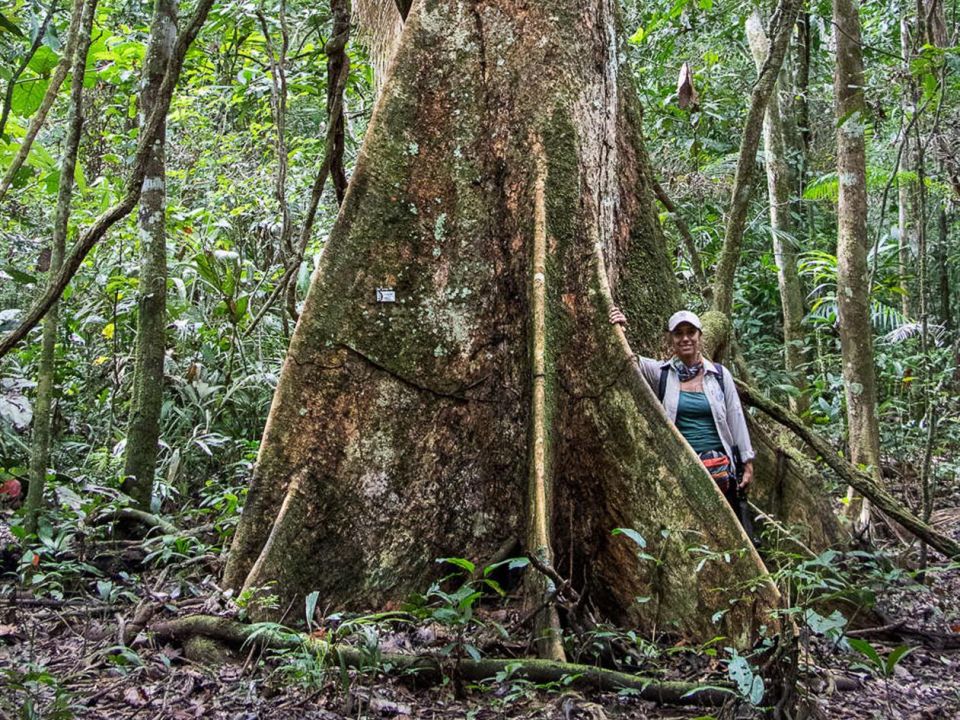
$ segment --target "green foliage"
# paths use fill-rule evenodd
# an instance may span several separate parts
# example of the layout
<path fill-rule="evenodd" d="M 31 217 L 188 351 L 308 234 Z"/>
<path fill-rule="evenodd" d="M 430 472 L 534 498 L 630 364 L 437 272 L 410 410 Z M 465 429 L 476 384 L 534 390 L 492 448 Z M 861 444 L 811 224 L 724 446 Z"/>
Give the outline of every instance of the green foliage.
<path fill-rule="evenodd" d="M 0 683 L 4 688 L 4 692 L 0 694 L 0 714 L 11 719 L 24 720 L 72 720 L 81 709 L 74 700 L 70 692 L 66 690 L 61 679 L 41 664 L 32 663 L 24 667 L 8 666 L 0 669 Z"/>
<path fill-rule="evenodd" d="M 902 659 L 915 649 L 906 645 L 901 645 L 890 651 L 886 658 L 880 655 L 879 651 L 866 640 L 854 637 L 849 637 L 845 640 L 852 648 L 863 656 L 863 662 L 855 663 L 853 667 L 863 669 L 885 678 L 891 678 L 896 667 Z"/>
<path fill-rule="evenodd" d="M 754 671 L 748 660 L 732 648 L 727 648 L 731 656 L 728 665 L 728 676 L 734 683 L 741 697 L 752 705 L 757 706 L 761 705 L 765 691 L 765 684 L 762 677 Z"/>

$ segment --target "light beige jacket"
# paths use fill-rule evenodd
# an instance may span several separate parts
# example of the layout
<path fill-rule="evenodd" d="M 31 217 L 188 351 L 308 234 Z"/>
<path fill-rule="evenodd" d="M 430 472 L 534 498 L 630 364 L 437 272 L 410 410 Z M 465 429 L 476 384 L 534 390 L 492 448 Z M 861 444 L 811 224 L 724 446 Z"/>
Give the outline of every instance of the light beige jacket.
<path fill-rule="evenodd" d="M 755 457 L 739 396 L 731 374 L 726 368 L 703 358 L 704 371 L 703 388 L 719 435 L 727 455 L 733 459 L 733 447 L 738 447 L 742 462 L 746 463 Z M 661 374 L 664 367 L 668 370 L 666 386 L 663 401 L 664 408 L 671 421 L 675 422 L 679 401 L 680 385 L 678 373 L 669 360 L 663 361 L 640 357 L 640 369 L 656 394 L 659 387 Z M 722 389 L 719 379 L 721 371 L 723 375 L 723 385 Z"/>

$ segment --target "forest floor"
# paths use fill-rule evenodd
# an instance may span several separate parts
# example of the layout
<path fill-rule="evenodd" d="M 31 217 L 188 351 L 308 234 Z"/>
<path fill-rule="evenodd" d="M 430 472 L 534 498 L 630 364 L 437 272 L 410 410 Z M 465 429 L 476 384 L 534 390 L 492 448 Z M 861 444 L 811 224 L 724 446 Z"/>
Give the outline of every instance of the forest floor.
<path fill-rule="evenodd" d="M 745 701 L 733 699 L 722 708 L 657 706 L 629 692 L 598 691 L 580 687 L 576 678 L 540 685 L 515 677 L 501 677 L 479 685 L 455 682 L 452 669 L 444 684 L 419 686 L 388 672 L 381 662 L 362 672 L 327 666 L 309 650 L 267 651 L 245 647 L 228 662 L 205 663 L 178 645 L 161 643 L 139 627 L 149 606 L 155 621 L 199 613 L 237 615 L 236 603 L 219 591 L 220 559 L 215 553 L 190 554 L 169 535 L 145 546 L 134 542 L 87 543 L 80 555 L 65 552 L 55 563 L 38 560 L 30 591 L 8 579 L 0 588 L 0 718 L 182 719 L 381 718 L 547 718 L 561 720 L 616 718 L 743 718 L 764 716 Z M 960 718 L 960 565 L 933 558 L 924 583 L 889 560 L 915 557 L 915 550 L 887 540 L 887 552 L 855 554 L 842 559 L 860 589 L 875 593 L 878 620 L 852 640 L 829 628 L 829 617 L 802 626 L 799 691 L 810 718 Z M 730 685 L 722 642 L 712 649 L 643 643 L 642 674 L 704 685 Z M 436 622 L 436 617 L 416 623 L 359 622 L 346 642 L 373 646 L 372 653 L 411 652 L 439 654 L 457 639 L 456 628 Z M 472 642 L 492 656 L 523 655 L 527 648 L 490 630 L 517 620 L 517 610 L 479 607 L 471 627 L 480 631 L 460 637 L 461 648 Z M 939 527 L 960 539 L 960 486 L 940 495 Z M 910 651 L 894 663 L 895 648 L 909 645 Z M 335 616 L 321 632 L 336 632 Z"/>

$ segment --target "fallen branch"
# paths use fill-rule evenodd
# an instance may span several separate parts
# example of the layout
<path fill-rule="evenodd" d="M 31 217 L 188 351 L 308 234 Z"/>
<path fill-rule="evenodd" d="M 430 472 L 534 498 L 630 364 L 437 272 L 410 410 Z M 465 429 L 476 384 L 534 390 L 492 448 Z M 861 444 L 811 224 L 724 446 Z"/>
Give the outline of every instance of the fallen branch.
<path fill-rule="evenodd" d="M 878 510 L 897 522 L 912 534 L 949 558 L 960 558 L 960 544 L 936 530 L 908 510 L 869 475 L 843 458 L 823 439 L 810 430 L 798 417 L 785 408 L 763 396 L 755 389 L 739 380 L 735 380 L 737 389 L 743 402 L 760 410 L 777 422 L 789 429 L 821 456 L 824 461 L 845 482 L 871 501 Z"/>
<path fill-rule="evenodd" d="M 126 507 L 109 512 L 98 517 L 98 521 L 113 520 L 127 520 L 137 522 L 160 530 L 167 535 L 177 535 L 181 534 L 179 529 L 168 521 L 154 514 L 133 508 Z"/>
<path fill-rule="evenodd" d="M 498 673 L 511 672 L 511 677 L 523 678 L 539 683 L 560 681 L 575 675 L 576 683 L 604 690 L 630 689 L 646 700 L 674 705 L 699 705 L 720 706 L 735 694 L 732 689 L 721 686 L 706 687 L 697 683 L 661 680 L 586 665 L 530 659 L 487 658 L 479 660 L 460 659 L 459 672 L 464 679 L 479 681 L 494 678 Z M 197 636 L 204 636 L 238 648 L 250 642 L 262 648 L 283 649 L 306 648 L 333 664 L 357 668 L 369 666 L 369 659 L 360 649 L 344 645 L 333 645 L 313 637 L 293 632 L 264 631 L 260 628 L 225 618 L 205 615 L 195 615 L 151 625 L 150 629 L 158 640 L 183 642 Z M 430 656 L 385 653 L 380 656 L 382 668 L 391 667 L 393 671 L 407 675 L 414 672 L 419 680 L 442 681 L 443 668 L 439 660 Z"/>
<path fill-rule="evenodd" d="M 873 638 L 899 643 L 906 642 L 913 642 L 938 651 L 960 649 L 960 633 L 946 633 L 924 630 L 908 626 L 905 620 L 895 620 L 876 627 L 848 630 L 844 633 L 850 637 Z"/>

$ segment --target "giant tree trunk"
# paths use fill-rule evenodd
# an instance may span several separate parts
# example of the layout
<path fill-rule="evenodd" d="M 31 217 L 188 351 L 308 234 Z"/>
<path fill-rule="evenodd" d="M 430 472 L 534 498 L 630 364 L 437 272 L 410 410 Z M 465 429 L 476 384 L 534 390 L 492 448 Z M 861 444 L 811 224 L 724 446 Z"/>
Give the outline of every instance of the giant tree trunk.
<path fill-rule="evenodd" d="M 153 488 L 157 457 L 163 389 L 163 367 L 166 344 L 166 295 L 167 271 L 165 220 L 166 206 L 165 181 L 165 123 L 147 161 L 138 217 L 141 246 L 141 267 L 139 283 L 138 319 L 131 412 L 126 443 L 123 489 L 141 509 L 149 509 Z M 156 0 L 141 96 L 141 125 L 145 124 L 155 104 L 176 39 L 177 0 Z"/>
<path fill-rule="evenodd" d="M 441 571 L 434 559 L 460 555 L 483 561 L 513 538 L 549 560 L 612 621 L 706 638 L 722 633 L 741 645 L 762 625 L 777 627 L 769 612 L 779 597 L 727 505 L 640 375 L 621 331 L 607 322 L 612 288 L 632 318 L 632 335 L 646 354 L 657 352 L 664 318 L 678 307 L 679 297 L 652 201 L 635 93 L 617 73 L 621 59 L 615 0 L 550 0 L 545 2 L 425 0 L 412 7 L 345 199 L 295 332 L 266 426 L 255 475 L 226 569 L 226 585 L 253 589 L 271 585 L 283 608 L 315 589 L 331 607 L 370 608 L 423 591 Z M 656 562 L 638 561 L 633 541 L 611 531 L 631 527 L 643 535 Z"/>
<path fill-rule="evenodd" d="M 837 290 L 840 338 L 848 424 L 848 438 L 852 463 L 869 467 L 879 479 L 879 436 L 872 328 L 870 314 L 870 292 L 867 262 L 868 243 L 864 132 L 867 120 L 863 89 L 863 68 L 858 7 L 855 0 L 832 0 L 837 48 L 835 83 L 837 130 L 837 155 L 839 186 L 838 211 L 838 275 Z M 851 496 L 850 510 L 860 531 L 868 525 L 868 502 Z"/>
<path fill-rule="evenodd" d="M 802 321 L 805 314 L 800 277 L 797 268 L 797 252 L 791 217 L 791 174 L 787 159 L 784 125 L 779 98 L 779 81 L 768 99 L 763 130 L 772 240 L 777 271 L 783 319 L 784 357 L 785 368 L 791 382 L 801 393 L 789 399 L 790 410 L 802 416 L 808 408 L 808 398 L 803 392 L 806 388 L 804 345 Z M 764 32 L 759 16 L 756 12 L 750 15 L 746 23 L 746 31 L 751 52 L 759 73 L 769 53 L 769 42 Z"/>

